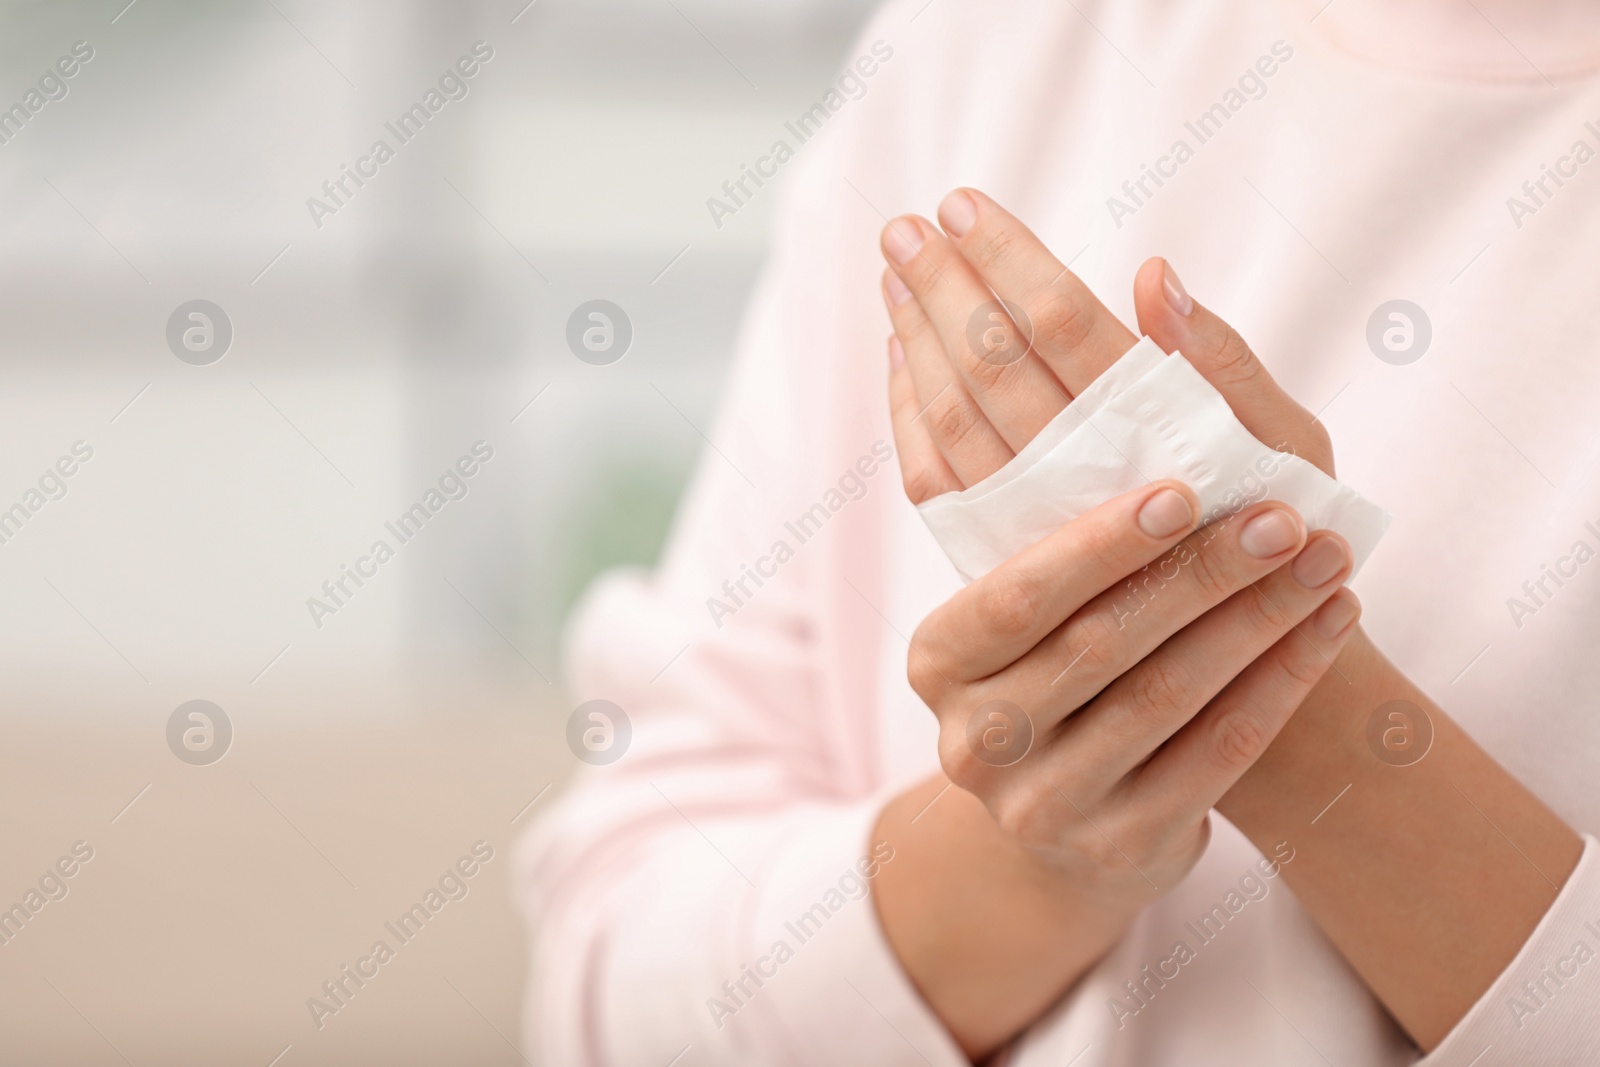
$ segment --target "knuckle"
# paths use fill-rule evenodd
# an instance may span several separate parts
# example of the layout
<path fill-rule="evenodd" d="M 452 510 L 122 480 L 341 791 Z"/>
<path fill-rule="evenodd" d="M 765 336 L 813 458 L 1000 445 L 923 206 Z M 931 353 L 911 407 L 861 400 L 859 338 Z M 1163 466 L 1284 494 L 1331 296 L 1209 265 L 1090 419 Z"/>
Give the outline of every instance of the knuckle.
<path fill-rule="evenodd" d="M 1319 682 L 1330 665 L 1305 638 L 1298 638 L 1292 647 L 1286 650 L 1279 660 L 1279 667 L 1299 692 L 1308 691 Z"/>
<path fill-rule="evenodd" d="M 972 435 L 982 419 L 981 413 L 974 402 L 964 393 L 959 393 L 952 387 L 932 403 L 927 415 L 930 433 L 946 448 L 956 447 Z"/>
<path fill-rule="evenodd" d="M 981 796 L 977 788 L 984 765 L 977 758 L 967 743 L 964 730 L 951 725 L 941 728 L 937 749 L 941 769 L 950 782 L 967 791 Z"/>
<path fill-rule="evenodd" d="M 1035 626 L 1042 615 L 1045 593 L 1038 578 L 1015 567 L 1004 567 L 988 575 L 977 602 L 979 621 L 985 630 L 1001 637 L 1018 637 L 1026 634 Z"/>
<path fill-rule="evenodd" d="M 917 464 L 908 468 L 903 466 L 902 471 L 902 481 L 905 494 L 913 504 L 919 504 L 943 493 L 944 483 L 938 474 L 927 465 Z"/>
<path fill-rule="evenodd" d="M 1249 588 L 1240 593 L 1240 604 L 1243 616 L 1243 625 L 1247 632 L 1264 635 L 1275 635 L 1288 629 L 1291 621 L 1285 611 L 1271 600 L 1259 588 Z"/>
<path fill-rule="evenodd" d="M 1052 286 L 1041 295 L 1029 311 L 1035 331 L 1034 344 L 1059 350 L 1071 350 L 1082 346 L 1088 339 L 1093 329 L 1094 315 L 1088 304 L 1079 295 L 1058 286 Z"/>
<path fill-rule="evenodd" d="M 1188 561 L 1189 580 L 1209 602 L 1219 602 L 1232 594 L 1236 587 L 1236 579 L 1228 567 L 1224 552 L 1220 550 L 1216 538 L 1211 543 L 1196 550 Z"/>
<path fill-rule="evenodd" d="M 970 342 L 962 346 L 961 370 L 965 378 L 983 391 L 990 392 L 1003 389 L 1012 378 L 1020 360 L 1005 358 L 995 358 L 984 352 L 977 351 Z M 1007 352 L 1026 352 L 1022 347 L 1007 349 Z M 1014 327 L 1007 324 L 1008 336 L 1013 336 Z"/>
<path fill-rule="evenodd" d="M 1168 583 L 1168 579 L 1163 578 L 1159 570 L 1147 566 L 1130 574 L 1119 588 L 1120 600 L 1111 608 L 1119 629 L 1126 629 L 1128 617 L 1136 615 L 1160 596 Z"/>
<path fill-rule="evenodd" d="M 1211 740 L 1212 751 L 1220 765 L 1230 770 L 1240 770 L 1253 764 L 1265 750 L 1270 740 L 1270 734 L 1258 716 L 1242 707 L 1220 717 L 1213 728 Z"/>
<path fill-rule="evenodd" d="M 1059 633 L 1059 644 L 1066 661 L 1073 664 L 1071 675 L 1093 681 L 1114 676 L 1118 657 L 1118 650 L 1123 640 L 1120 625 L 1110 610 L 1094 610 L 1081 613 L 1064 626 Z"/>
<path fill-rule="evenodd" d="M 1251 350 L 1237 334 L 1229 330 L 1222 339 L 1208 362 L 1222 376 L 1234 383 L 1248 382 L 1261 374 L 1261 365 Z"/>
<path fill-rule="evenodd" d="M 907 350 L 911 351 L 929 348 L 935 351 L 942 349 L 942 342 L 931 320 L 916 300 L 909 300 L 890 311 L 896 332 Z"/>
<path fill-rule="evenodd" d="M 1008 836 L 1025 843 L 1038 843 L 1040 839 L 1040 816 L 1038 802 L 1029 789 L 1018 788 L 1004 791 L 990 802 L 990 812 L 996 823 Z"/>
<path fill-rule="evenodd" d="M 1093 666 L 1098 675 L 1110 681 L 1128 668 L 1126 648 L 1131 642 L 1129 617 L 1139 614 L 1144 604 L 1133 591 L 1123 587 L 1123 601 L 1109 608 L 1097 607 L 1083 617 L 1077 640 L 1078 645 L 1088 650 L 1084 660 L 1084 666 Z"/>
<path fill-rule="evenodd" d="M 913 388 L 897 389 L 891 385 L 890 398 L 892 420 L 895 427 L 909 426 L 921 410 L 921 403 Z"/>
<path fill-rule="evenodd" d="M 977 264 L 982 267 L 1005 263 L 1015 258 L 1015 253 L 1020 235 L 1010 225 L 996 224 L 979 228 L 969 245 Z"/>
<path fill-rule="evenodd" d="M 1158 656 L 1149 657 L 1127 676 L 1128 682 L 1127 702 L 1134 716 L 1141 720 L 1151 718 L 1164 721 L 1189 711 L 1188 689 L 1190 684 L 1190 673 L 1171 656 Z"/>
<path fill-rule="evenodd" d="M 1101 865 L 1120 861 L 1120 856 L 1086 820 L 1083 809 L 1068 799 L 1068 794 L 1053 782 L 1028 779 L 1010 783 L 987 802 L 991 816 L 1006 834 L 1024 846 L 1040 850 L 1070 849 L 1082 860 Z"/>

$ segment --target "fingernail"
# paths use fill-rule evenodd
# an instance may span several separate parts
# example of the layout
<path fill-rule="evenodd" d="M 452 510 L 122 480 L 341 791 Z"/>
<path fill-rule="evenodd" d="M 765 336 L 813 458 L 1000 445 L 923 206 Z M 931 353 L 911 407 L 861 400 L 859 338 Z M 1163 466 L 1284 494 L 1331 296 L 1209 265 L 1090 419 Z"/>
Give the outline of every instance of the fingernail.
<path fill-rule="evenodd" d="M 1300 536 L 1298 524 L 1290 513 L 1280 508 L 1273 508 L 1251 519 L 1240 532 L 1239 543 L 1246 553 L 1255 558 L 1266 559 L 1282 554 L 1298 544 Z"/>
<path fill-rule="evenodd" d="M 897 336 L 890 336 L 888 343 L 888 356 L 891 369 L 897 370 L 904 364 L 905 358 L 902 344 Z"/>
<path fill-rule="evenodd" d="M 1360 613 L 1360 604 L 1355 595 L 1346 590 L 1340 590 L 1312 616 L 1312 625 L 1318 635 L 1327 640 L 1332 640 L 1341 636 L 1353 625 Z"/>
<path fill-rule="evenodd" d="M 1163 266 L 1163 290 L 1169 305 L 1181 316 L 1187 317 L 1193 312 L 1195 305 L 1170 264 L 1164 261 Z"/>
<path fill-rule="evenodd" d="M 947 233 L 956 238 L 964 236 L 976 221 L 977 205 L 970 195 L 961 190 L 956 190 L 947 195 L 939 207 L 938 214 L 939 221 Z"/>
<path fill-rule="evenodd" d="M 885 284 L 886 293 L 891 307 L 897 307 L 909 300 L 913 294 L 898 275 L 890 271 L 886 273 Z"/>
<path fill-rule="evenodd" d="M 891 222 L 886 228 L 883 235 L 883 247 L 894 263 L 903 265 L 911 260 L 922 246 L 924 239 L 921 229 L 916 220 L 908 217 L 902 217 Z"/>
<path fill-rule="evenodd" d="M 1307 588 L 1319 588 L 1335 578 L 1345 568 L 1349 557 L 1344 545 L 1338 538 L 1328 536 L 1315 539 L 1297 556 L 1291 567 L 1291 573 L 1298 583 Z"/>
<path fill-rule="evenodd" d="M 1170 488 L 1164 488 L 1151 496 L 1142 506 L 1137 515 L 1137 524 L 1144 533 L 1153 538 L 1164 539 L 1190 527 L 1193 521 L 1193 512 L 1188 500 L 1179 492 Z"/>

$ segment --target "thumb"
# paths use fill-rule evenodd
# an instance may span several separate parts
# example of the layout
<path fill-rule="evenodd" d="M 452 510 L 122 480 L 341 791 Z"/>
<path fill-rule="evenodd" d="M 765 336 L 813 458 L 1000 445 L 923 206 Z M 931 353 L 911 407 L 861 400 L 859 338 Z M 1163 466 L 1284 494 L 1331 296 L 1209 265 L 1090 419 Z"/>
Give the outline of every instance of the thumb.
<path fill-rule="evenodd" d="M 1219 317 L 1189 297 L 1169 263 L 1158 257 L 1145 261 L 1135 278 L 1134 295 L 1139 329 L 1167 352 L 1179 351 L 1227 401 L 1242 424 L 1261 442 L 1279 450 L 1291 451 L 1331 475 L 1333 471 L 1332 443 L 1325 428 L 1309 411 L 1294 401 L 1275 381 L 1236 331 Z"/>

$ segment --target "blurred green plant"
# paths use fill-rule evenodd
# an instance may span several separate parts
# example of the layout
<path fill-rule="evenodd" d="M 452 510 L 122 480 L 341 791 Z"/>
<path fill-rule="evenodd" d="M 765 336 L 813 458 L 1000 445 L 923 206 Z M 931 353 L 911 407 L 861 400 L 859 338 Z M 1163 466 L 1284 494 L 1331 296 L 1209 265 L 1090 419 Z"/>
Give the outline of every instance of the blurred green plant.
<path fill-rule="evenodd" d="M 656 462 L 612 464 L 602 468 L 589 484 L 592 488 L 574 498 L 566 521 L 560 523 L 561 539 L 556 552 L 558 581 L 556 610 L 563 621 L 590 582 L 605 570 L 624 565 L 651 566 L 657 561 L 692 468 L 672 467 Z"/>

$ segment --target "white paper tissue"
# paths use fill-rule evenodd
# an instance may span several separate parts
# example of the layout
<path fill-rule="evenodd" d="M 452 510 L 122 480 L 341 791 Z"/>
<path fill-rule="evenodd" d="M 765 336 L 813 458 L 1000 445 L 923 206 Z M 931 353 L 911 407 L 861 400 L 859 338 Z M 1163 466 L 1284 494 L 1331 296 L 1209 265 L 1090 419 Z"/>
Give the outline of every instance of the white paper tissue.
<path fill-rule="evenodd" d="M 1155 480 L 1178 479 L 1196 491 L 1207 523 L 1267 497 L 1295 507 L 1311 529 L 1331 529 L 1349 541 L 1357 571 L 1389 526 L 1390 514 L 1304 460 L 1261 443 L 1240 423 L 1221 394 L 1180 354 L 1168 356 L 1150 338 L 1143 338 L 1077 397 L 1000 471 L 963 491 L 944 494 L 924 502 L 918 511 L 963 578 L 969 582 L 1098 504 Z"/>

